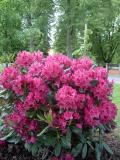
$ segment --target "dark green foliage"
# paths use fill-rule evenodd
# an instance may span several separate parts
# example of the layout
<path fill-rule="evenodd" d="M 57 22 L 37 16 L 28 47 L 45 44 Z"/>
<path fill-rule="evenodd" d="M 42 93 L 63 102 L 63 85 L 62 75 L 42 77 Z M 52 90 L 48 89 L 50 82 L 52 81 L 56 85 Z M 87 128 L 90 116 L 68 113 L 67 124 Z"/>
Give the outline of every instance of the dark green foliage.
<path fill-rule="evenodd" d="M 45 52 L 47 52 L 47 51 L 50 46 L 50 25 L 52 21 L 53 10 L 54 6 L 53 0 L 48 0 L 46 4 L 46 1 L 38 0 L 29 1 L 23 0 L 1 0 L 0 3 L 0 50 L 0 54 L 6 55 L 11 54 L 17 55 L 16 54 L 17 52 L 21 50 L 31 50 L 29 51 L 37 50 L 41 50 Z"/>

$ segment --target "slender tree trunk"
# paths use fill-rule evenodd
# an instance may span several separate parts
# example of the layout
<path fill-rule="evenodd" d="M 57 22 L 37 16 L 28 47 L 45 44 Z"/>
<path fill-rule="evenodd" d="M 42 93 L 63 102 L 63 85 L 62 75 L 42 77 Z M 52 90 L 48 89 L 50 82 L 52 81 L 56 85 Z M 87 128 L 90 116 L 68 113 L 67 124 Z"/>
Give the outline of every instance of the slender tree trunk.
<path fill-rule="evenodd" d="M 72 27 L 70 13 L 70 1 L 72 0 L 67 0 L 67 23 L 68 29 L 67 27 L 67 32 L 66 37 L 67 35 L 66 42 L 66 48 L 67 56 L 68 54 L 71 58 L 72 56 Z"/>
<path fill-rule="evenodd" d="M 87 52 L 86 54 L 87 50 L 87 30 L 88 26 L 87 28 L 87 23 L 85 23 L 84 36 L 84 53 L 86 56 Z"/>
<path fill-rule="evenodd" d="M 31 31 L 32 23 L 31 17 L 31 13 L 30 12 L 27 18 L 28 24 L 28 28 L 30 29 L 30 33 L 29 46 L 30 50 L 32 50 L 34 48 L 33 43 L 33 39 Z"/>
<path fill-rule="evenodd" d="M 70 29 L 68 29 L 67 32 L 67 40 L 66 45 L 67 55 L 72 56 L 72 37 Z"/>
<path fill-rule="evenodd" d="M 29 49 L 32 51 L 34 48 L 33 39 L 32 35 L 33 36 L 31 32 L 32 25 L 32 21 L 31 8 L 31 2 L 32 1 L 28 0 L 29 12 L 28 10 L 27 17 L 27 21 L 28 27 L 30 30 L 30 36 L 29 45 Z"/>
<path fill-rule="evenodd" d="M 106 63 L 106 69 L 108 72 L 108 63 Z"/>

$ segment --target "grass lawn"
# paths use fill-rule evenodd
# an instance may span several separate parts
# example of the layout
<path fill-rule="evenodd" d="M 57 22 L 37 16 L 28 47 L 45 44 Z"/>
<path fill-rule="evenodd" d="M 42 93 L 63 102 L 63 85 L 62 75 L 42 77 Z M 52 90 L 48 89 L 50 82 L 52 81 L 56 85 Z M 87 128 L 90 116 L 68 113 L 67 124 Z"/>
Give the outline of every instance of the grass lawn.
<path fill-rule="evenodd" d="M 119 135 L 120 137 L 120 84 L 115 84 L 114 87 L 113 98 L 113 102 L 117 105 L 118 109 L 118 111 L 116 119 L 117 125 L 117 129 L 115 130 L 115 134 Z"/>

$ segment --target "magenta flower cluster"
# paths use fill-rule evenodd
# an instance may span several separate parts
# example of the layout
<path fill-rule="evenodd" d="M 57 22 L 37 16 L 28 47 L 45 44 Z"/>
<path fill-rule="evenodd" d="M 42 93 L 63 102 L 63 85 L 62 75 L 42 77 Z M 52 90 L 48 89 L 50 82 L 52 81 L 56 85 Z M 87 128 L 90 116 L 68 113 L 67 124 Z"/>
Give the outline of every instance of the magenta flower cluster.
<path fill-rule="evenodd" d="M 1 83 L 5 89 L 12 92 L 13 96 L 13 111 L 9 115 L 5 117 L 6 124 L 14 128 L 19 135 L 28 142 L 35 143 L 37 139 L 37 135 L 42 129 L 43 123 L 37 119 L 36 115 L 29 117 L 29 112 L 36 112 L 44 115 L 51 112 L 52 119 L 49 123 L 50 128 L 53 128 L 60 131 L 63 134 L 67 132 L 67 126 L 73 125 L 80 129 L 97 127 L 101 124 L 105 124 L 109 123 L 114 120 L 117 110 L 115 106 L 110 99 L 112 92 L 112 83 L 108 82 L 107 72 L 105 68 L 99 67 L 93 67 L 93 61 L 87 57 L 83 57 L 78 59 L 73 59 L 61 54 L 55 54 L 54 56 L 50 56 L 44 57 L 40 51 L 32 53 L 25 51 L 21 51 L 18 55 L 15 62 L 12 66 L 5 68 L 1 75 Z"/>

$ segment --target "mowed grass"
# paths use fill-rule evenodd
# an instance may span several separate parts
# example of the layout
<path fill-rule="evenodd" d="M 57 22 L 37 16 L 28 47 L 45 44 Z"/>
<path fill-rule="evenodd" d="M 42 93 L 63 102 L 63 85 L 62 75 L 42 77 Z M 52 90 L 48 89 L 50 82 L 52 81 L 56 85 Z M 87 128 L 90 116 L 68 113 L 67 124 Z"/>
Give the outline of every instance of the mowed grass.
<path fill-rule="evenodd" d="M 116 127 L 115 134 L 117 134 L 120 138 L 120 84 L 116 84 L 114 85 L 113 96 L 113 101 L 117 106 L 118 110 L 116 119 L 117 125 L 117 129 Z"/>

